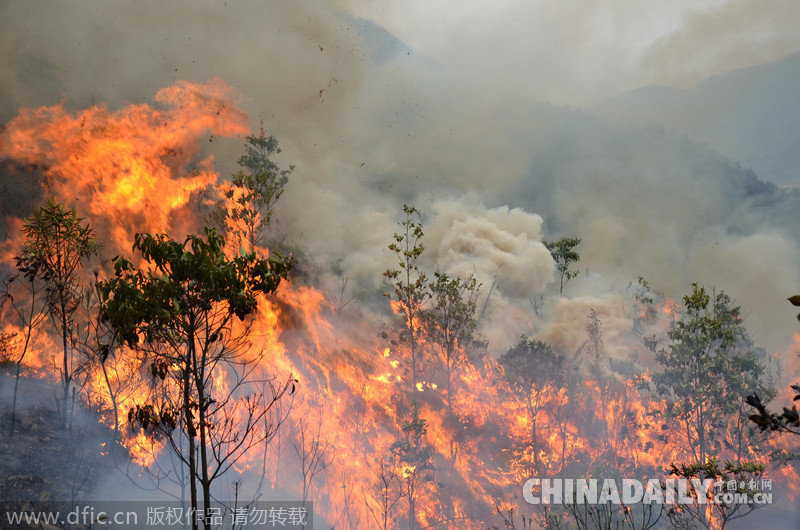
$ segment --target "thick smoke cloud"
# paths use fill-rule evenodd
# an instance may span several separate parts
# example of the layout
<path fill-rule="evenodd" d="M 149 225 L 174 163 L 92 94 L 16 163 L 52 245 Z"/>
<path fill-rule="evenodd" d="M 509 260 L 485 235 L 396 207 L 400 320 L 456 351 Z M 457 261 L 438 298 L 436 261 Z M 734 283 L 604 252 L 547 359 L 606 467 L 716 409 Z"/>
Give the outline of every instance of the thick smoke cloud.
<path fill-rule="evenodd" d="M 182 79 L 202 81 L 218 76 L 244 94 L 243 110 L 281 140 L 280 164 L 298 166 L 274 217 L 280 232 L 314 258 L 323 269 L 336 262 L 359 286 L 381 287 L 381 272 L 393 262 L 387 246 L 405 203 L 415 203 L 425 216 L 430 261 L 455 272 L 479 273 L 487 291 L 497 274 L 496 292 L 485 314 L 519 313 L 515 333 L 535 329 L 529 298 L 542 291 L 552 267 L 539 241 L 569 235 L 583 238 L 581 275 L 567 290 L 570 297 L 613 297 L 640 274 L 669 296 L 680 297 L 695 280 L 729 291 L 744 306 L 766 347 L 783 349 L 793 328 L 792 314 L 783 307 L 785 297 L 796 290 L 797 234 L 787 233 L 792 208 L 774 216 L 745 196 L 735 165 L 714 159 L 708 152 L 655 131 L 620 131 L 583 115 L 540 104 L 539 100 L 579 106 L 652 81 L 687 83 L 719 71 L 781 56 L 800 46 L 786 6 L 777 1 L 750 7 L 762 42 L 756 54 L 714 53 L 748 46 L 749 41 L 728 31 L 747 17 L 745 2 L 724 2 L 700 12 L 690 4 L 662 4 L 657 10 L 634 1 L 609 4 L 504 2 L 491 9 L 473 4 L 352 2 L 206 2 L 100 4 L 93 2 L 3 3 L 0 39 L 0 119 L 7 123 L 22 106 L 52 105 L 66 98 L 68 110 L 105 100 L 112 107 L 151 100 L 157 91 Z M 199 159 L 212 152 L 222 178 L 235 171 L 242 141 L 210 138 Z"/>
<path fill-rule="evenodd" d="M 432 205 L 433 219 L 427 234 L 429 259 L 447 273 L 467 277 L 473 274 L 486 285 L 496 276 L 498 288 L 505 292 L 524 298 L 536 296 L 542 293 L 552 278 L 554 264 L 549 252 L 541 242 L 541 217 L 521 210 L 504 207 L 488 209 L 480 205 L 477 197 L 472 196 L 461 201 L 451 200 L 437 201 Z"/>
<path fill-rule="evenodd" d="M 474 276 L 481 284 L 482 329 L 484 337 L 499 351 L 511 345 L 521 334 L 531 331 L 530 300 L 543 294 L 554 275 L 554 262 L 549 252 L 541 242 L 542 218 L 518 208 L 510 209 L 506 207 L 487 208 L 481 205 L 478 195 L 470 194 L 458 200 L 436 200 L 430 207 L 432 214 L 426 233 L 426 263 L 429 270 L 437 270 L 464 278 Z"/>

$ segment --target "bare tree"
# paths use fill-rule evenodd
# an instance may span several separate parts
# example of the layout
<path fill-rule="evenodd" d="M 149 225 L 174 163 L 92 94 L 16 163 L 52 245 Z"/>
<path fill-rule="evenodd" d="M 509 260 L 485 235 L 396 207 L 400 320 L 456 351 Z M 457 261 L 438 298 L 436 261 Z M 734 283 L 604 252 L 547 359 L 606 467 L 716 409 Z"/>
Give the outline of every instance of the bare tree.
<path fill-rule="evenodd" d="M 316 426 L 312 426 L 308 420 L 310 411 L 308 407 L 305 413 L 293 423 L 294 429 L 294 437 L 293 446 L 298 459 L 302 480 L 302 500 L 305 504 L 309 498 L 314 479 L 318 474 L 326 470 L 328 466 L 332 463 L 335 456 L 335 448 L 330 443 L 328 439 L 323 436 L 321 431 L 322 423 L 322 412 L 321 408 L 317 417 Z"/>
<path fill-rule="evenodd" d="M 495 506 L 495 510 L 500 517 L 506 530 L 534 530 L 536 522 L 533 518 L 527 517 L 523 514 L 519 525 L 517 524 L 513 508 L 509 508 L 505 510 L 499 506 Z M 543 527 L 550 529 L 559 527 L 547 524 Z M 500 530 L 500 526 L 492 525 L 492 530 Z"/>
<path fill-rule="evenodd" d="M 280 428 L 289 418 L 293 409 L 295 401 L 296 393 L 291 393 L 287 398 L 277 401 L 270 409 L 269 413 L 263 419 L 265 431 L 273 430 L 270 425 L 275 426 L 273 435 L 263 443 L 262 471 L 257 491 L 261 491 L 263 487 L 263 483 L 267 475 L 267 470 L 270 453 L 274 454 L 275 458 L 273 462 L 269 462 L 272 466 L 274 474 L 274 478 L 271 482 L 273 487 L 278 487 L 282 468 L 281 460 L 286 448 L 284 441 L 286 429 Z"/>
<path fill-rule="evenodd" d="M 15 357 L 15 374 L 11 413 L 8 436 L 13 437 L 15 429 L 18 392 L 22 365 L 32 343 L 33 330 L 39 326 L 46 317 L 42 303 L 39 299 L 44 289 L 44 285 L 37 281 L 35 270 L 25 268 L 24 264 L 18 263 L 22 277 L 14 276 L 6 283 L 2 298 L 3 303 L 8 302 L 12 313 L 21 326 L 23 335 L 22 344 Z M 17 297 L 10 294 L 9 289 L 11 282 L 24 286 L 24 297 L 21 292 Z M 13 337 L 9 334 L 5 334 L 2 341 L 4 347 L 11 351 L 11 341 Z"/>
<path fill-rule="evenodd" d="M 357 530 L 363 527 L 361 523 L 361 518 L 359 512 L 351 510 L 355 490 L 352 472 L 348 472 L 343 470 L 340 475 L 342 495 L 342 510 L 331 528 L 339 527 L 340 520 L 342 525 L 346 524 L 346 527 L 351 530 Z"/>
<path fill-rule="evenodd" d="M 95 279 L 90 287 L 85 288 L 81 297 L 82 302 L 79 310 L 82 318 L 76 320 L 71 338 L 72 347 L 82 355 L 78 370 L 89 377 L 98 370 L 102 373 L 104 385 L 111 403 L 111 409 L 114 419 L 115 431 L 119 433 L 120 422 L 119 411 L 120 397 L 133 393 L 142 383 L 141 379 L 135 376 L 142 364 L 133 356 L 116 355 L 120 352 L 120 344 L 113 328 L 100 318 L 101 296 L 98 277 L 99 273 L 95 270 Z M 100 391 L 90 387 L 86 391 L 86 398 L 90 403 L 105 406 L 104 397 L 94 401 L 92 394 Z M 113 367 L 114 378 L 109 373 L 109 364 Z"/>
<path fill-rule="evenodd" d="M 403 493 L 400 475 L 397 472 L 394 459 L 382 458 L 369 468 L 374 477 L 373 486 L 370 490 L 362 490 L 365 505 L 379 529 L 386 530 L 392 527 L 393 519 L 391 513 L 397 503 L 402 499 Z"/>

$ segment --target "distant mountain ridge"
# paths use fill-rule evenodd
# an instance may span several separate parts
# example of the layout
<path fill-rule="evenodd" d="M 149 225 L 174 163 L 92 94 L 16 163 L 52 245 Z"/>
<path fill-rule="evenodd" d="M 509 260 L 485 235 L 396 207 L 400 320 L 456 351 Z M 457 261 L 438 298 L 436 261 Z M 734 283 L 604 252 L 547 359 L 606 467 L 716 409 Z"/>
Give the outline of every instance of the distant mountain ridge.
<path fill-rule="evenodd" d="M 660 126 L 671 132 L 683 134 L 754 170 L 761 178 L 782 185 L 800 186 L 800 56 L 799 52 L 778 61 L 716 75 L 687 90 L 661 86 L 647 86 L 621 94 L 593 108 L 588 111 L 605 120 L 620 123 L 649 124 Z"/>

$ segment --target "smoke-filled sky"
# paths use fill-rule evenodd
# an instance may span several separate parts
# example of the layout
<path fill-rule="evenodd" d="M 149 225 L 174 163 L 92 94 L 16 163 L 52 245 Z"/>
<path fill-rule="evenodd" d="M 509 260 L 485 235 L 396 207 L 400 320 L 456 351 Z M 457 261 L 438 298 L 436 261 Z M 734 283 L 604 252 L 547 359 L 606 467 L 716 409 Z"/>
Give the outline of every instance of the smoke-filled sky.
<path fill-rule="evenodd" d="M 800 49 L 800 38 L 796 30 L 800 17 L 800 9 L 791 0 L 770 0 L 755 2 L 746 0 L 670 1 L 613 0 L 608 2 L 527 0 L 471 1 L 445 0 L 384 1 L 358 2 L 352 8 L 355 14 L 376 21 L 415 50 L 428 56 L 460 76 L 464 82 L 479 84 L 487 90 L 504 88 L 562 105 L 582 106 L 599 102 L 622 91 L 653 83 L 688 87 L 712 75 L 777 59 Z"/>
<path fill-rule="evenodd" d="M 719 73 L 779 59 L 800 49 L 800 10 L 792 0 L 639 1 L 365 1 L 147 1 L 103 3 L 88 1 L 2 2 L 0 15 L 0 122 L 7 123 L 25 106 L 65 104 L 72 111 L 105 101 L 111 107 L 152 102 L 156 92 L 181 80 L 201 82 L 218 77 L 241 93 L 240 107 L 250 115 L 252 130 L 262 124 L 284 147 L 277 163 L 298 166 L 275 214 L 281 231 L 323 267 L 335 262 L 360 283 L 378 289 L 391 258 L 386 247 L 405 203 L 415 203 L 426 217 L 428 259 L 453 272 L 478 274 L 486 286 L 497 283 L 487 319 L 506 323 L 495 334 L 513 341 L 530 323 L 508 318 L 508 304 L 530 308 L 528 298 L 544 290 L 554 265 L 539 240 L 569 235 L 583 238 L 581 278 L 571 294 L 601 296 L 642 275 L 670 296 L 681 297 L 695 280 L 730 291 L 771 346 L 782 347 L 794 324 L 784 298 L 797 289 L 798 244 L 784 224 L 750 204 L 726 173 L 736 168 L 695 146 L 687 147 L 667 135 L 649 137 L 614 129 L 560 107 L 587 108 L 627 90 L 654 83 L 688 87 Z M 243 140 L 208 137 L 201 150 L 215 156 L 215 168 L 224 177 L 235 171 Z M 618 299 L 606 299 L 608 315 L 617 313 Z"/>
<path fill-rule="evenodd" d="M 366 49 L 353 28 L 337 14 L 368 20 L 384 29 L 411 49 L 467 83 L 491 92 L 504 91 L 577 108 L 597 103 L 620 92 L 652 83 L 686 87 L 718 73 L 779 59 L 800 49 L 800 10 L 792 0 L 713 0 L 702 2 L 679 0 L 672 2 L 617 0 L 607 2 L 502 0 L 496 1 L 414 0 L 406 2 L 355 0 L 276 2 L 129 2 L 98 6 L 96 2 L 7 2 L 3 3 L 2 78 L 4 88 L 19 99 L 22 86 L 36 95 L 54 94 L 94 80 L 99 83 L 81 88 L 101 94 L 113 88 L 120 96 L 136 97 L 138 89 L 171 76 L 236 70 L 242 76 L 233 82 L 252 97 L 258 97 L 259 81 L 278 68 L 281 74 L 269 84 L 289 84 L 300 69 L 307 78 L 326 60 L 314 60 L 305 53 L 318 45 L 339 56 L 334 66 L 342 70 L 358 64 Z"/>

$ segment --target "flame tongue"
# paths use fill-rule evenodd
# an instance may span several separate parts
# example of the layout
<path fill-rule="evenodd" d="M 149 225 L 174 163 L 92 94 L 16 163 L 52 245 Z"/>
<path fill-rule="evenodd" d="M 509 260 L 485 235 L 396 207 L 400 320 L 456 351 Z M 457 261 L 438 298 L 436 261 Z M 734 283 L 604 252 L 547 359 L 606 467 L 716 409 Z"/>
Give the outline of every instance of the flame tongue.
<path fill-rule="evenodd" d="M 236 109 L 240 96 L 219 78 L 204 84 L 185 82 L 160 90 L 156 95 L 157 107 L 144 104 L 126 106 L 114 112 L 101 104 L 73 114 L 65 110 L 63 104 L 35 109 L 22 109 L 17 117 L 8 123 L 0 138 L 0 156 L 10 157 L 22 163 L 44 166 L 52 192 L 60 199 L 76 206 L 82 215 L 90 215 L 94 227 L 108 227 L 119 252 L 128 252 L 135 231 L 169 232 L 175 222 L 187 223 L 187 219 L 180 219 L 179 210 L 187 204 L 194 193 L 215 183 L 218 177 L 212 168 L 213 157 L 197 162 L 201 139 L 246 134 L 246 113 Z M 190 220 L 189 228 L 196 231 L 195 220 Z"/>

